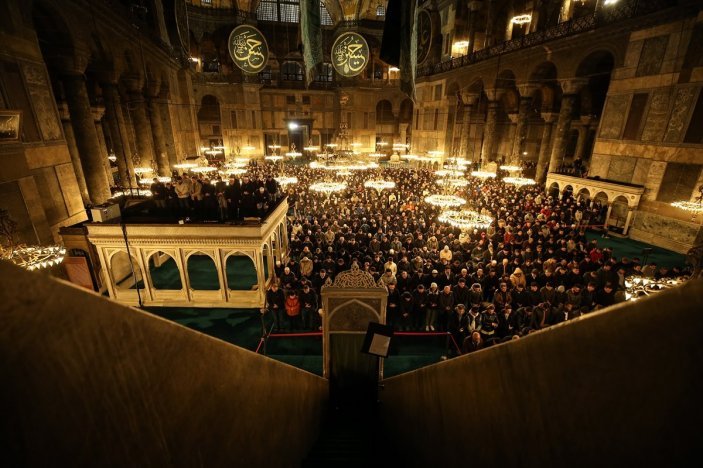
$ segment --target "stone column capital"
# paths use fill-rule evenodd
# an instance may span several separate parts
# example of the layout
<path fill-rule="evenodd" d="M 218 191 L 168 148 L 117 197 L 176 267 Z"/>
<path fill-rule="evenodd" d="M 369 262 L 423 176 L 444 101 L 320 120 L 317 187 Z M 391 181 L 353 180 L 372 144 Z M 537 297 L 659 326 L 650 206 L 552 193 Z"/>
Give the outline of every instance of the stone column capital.
<path fill-rule="evenodd" d="M 547 123 L 553 123 L 557 118 L 559 114 L 558 113 L 550 112 L 542 112 L 541 115 L 542 119 Z"/>
<path fill-rule="evenodd" d="M 540 89 L 541 85 L 534 83 L 523 83 L 521 84 L 517 84 L 516 87 L 518 90 L 520 95 L 520 99 L 531 99 L 534 92 Z"/>
<path fill-rule="evenodd" d="M 507 115 L 511 123 L 515 124 L 518 122 L 519 118 L 519 113 L 508 113 Z"/>
<path fill-rule="evenodd" d="M 559 80 L 562 90 L 564 95 L 574 95 L 579 93 L 582 88 L 588 84 L 588 78 L 569 78 Z"/>
<path fill-rule="evenodd" d="M 472 93 L 463 92 L 461 95 L 462 103 L 465 105 L 470 106 L 475 105 L 480 95 L 479 93 Z"/>
<path fill-rule="evenodd" d="M 105 106 L 101 104 L 97 104 L 99 105 L 95 105 L 91 106 L 92 115 L 95 122 L 99 122 L 103 117 L 105 113 Z"/>
<path fill-rule="evenodd" d="M 506 90 L 501 88 L 485 88 L 484 91 L 488 99 L 489 103 L 498 101 L 504 94 Z"/>
<path fill-rule="evenodd" d="M 68 104 L 66 101 L 57 101 L 56 103 L 60 118 L 63 121 L 70 121 L 70 116 Z"/>
<path fill-rule="evenodd" d="M 470 11 L 474 12 L 480 10 L 480 9 L 482 5 L 482 1 L 480 0 L 470 0 L 468 3 L 468 7 Z"/>

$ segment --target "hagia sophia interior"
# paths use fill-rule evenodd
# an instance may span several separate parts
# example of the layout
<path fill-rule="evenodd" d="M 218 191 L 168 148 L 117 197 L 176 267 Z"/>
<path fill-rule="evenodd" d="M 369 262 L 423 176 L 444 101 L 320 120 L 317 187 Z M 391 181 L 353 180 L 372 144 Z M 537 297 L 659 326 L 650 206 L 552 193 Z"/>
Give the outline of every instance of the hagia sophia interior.
<path fill-rule="evenodd" d="M 700 458 L 703 376 L 703 1 L 693 0 L 6 0 L 0 3 L 0 418 L 0 466 L 304 466 L 692 466 Z"/>

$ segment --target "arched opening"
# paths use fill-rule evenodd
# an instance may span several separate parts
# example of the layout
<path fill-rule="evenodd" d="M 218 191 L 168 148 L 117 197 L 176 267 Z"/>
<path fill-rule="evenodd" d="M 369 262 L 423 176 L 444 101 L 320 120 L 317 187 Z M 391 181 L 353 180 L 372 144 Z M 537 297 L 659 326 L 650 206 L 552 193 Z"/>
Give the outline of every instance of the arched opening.
<path fill-rule="evenodd" d="M 222 144 L 222 139 L 221 116 L 219 99 L 212 95 L 204 95 L 201 100 L 201 106 L 197 114 L 199 131 L 202 145 L 200 146 L 209 147 L 218 146 Z"/>
<path fill-rule="evenodd" d="M 590 200 L 590 192 L 587 188 L 583 188 L 578 192 L 577 196 L 577 200 L 587 202 Z"/>
<path fill-rule="evenodd" d="M 563 188 L 562 195 L 562 199 L 565 200 L 569 199 L 573 194 L 573 188 L 571 185 L 567 185 Z"/>
<path fill-rule="evenodd" d="M 303 81 L 303 70 L 301 65 L 297 62 L 285 62 L 281 67 L 280 73 L 281 75 L 281 79 L 285 81 Z"/>
<path fill-rule="evenodd" d="M 160 251 L 149 256 L 148 265 L 149 276 L 151 280 L 152 287 L 157 290 L 182 290 L 182 283 L 179 269 L 176 262 L 172 256 Z"/>
<path fill-rule="evenodd" d="M 627 217 L 628 211 L 628 203 L 626 198 L 622 195 L 616 197 L 613 201 L 610 215 L 609 224 L 619 229 L 623 229 L 625 225 Z"/>
<path fill-rule="evenodd" d="M 377 103 L 376 108 L 376 118 L 377 122 L 384 123 L 390 123 L 394 122 L 395 118 L 393 113 L 392 106 L 391 102 L 387 100 L 382 100 Z"/>
<path fill-rule="evenodd" d="M 117 251 L 111 258 L 110 263 L 110 267 L 114 284 L 116 289 L 125 290 L 138 288 L 143 289 L 144 287 L 142 274 L 135 257 L 128 255 L 126 251 Z"/>
<path fill-rule="evenodd" d="M 229 290 L 240 290 L 245 291 L 256 290 L 258 286 L 257 271 L 254 263 L 250 257 L 242 253 L 235 253 L 228 256 L 226 262 L 226 277 Z"/>
<path fill-rule="evenodd" d="M 605 102 L 614 65 L 614 56 L 608 51 L 597 51 L 590 54 L 582 60 L 577 69 L 576 76 L 588 79 L 588 85 L 584 87 L 581 93 L 580 105 L 578 111 L 575 115 L 594 115 L 600 117 L 602 113 Z"/>
<path fill-rule="evenodd" d="M 194 290 L 219 290 L 220 286 L 218 272 L 214 260 L 208 255 L 200 252 L 196 252 L 188 257 L 187 262 L 187 271 L 190 288 Z"/>
<path fill-rule="evenodd" d="M 548 195 L 553 197 L 554 198 L 558 197 L 559 193 L 559 185 L 557 182 L 553 182 L 550 186 L 548 190 Z"/>

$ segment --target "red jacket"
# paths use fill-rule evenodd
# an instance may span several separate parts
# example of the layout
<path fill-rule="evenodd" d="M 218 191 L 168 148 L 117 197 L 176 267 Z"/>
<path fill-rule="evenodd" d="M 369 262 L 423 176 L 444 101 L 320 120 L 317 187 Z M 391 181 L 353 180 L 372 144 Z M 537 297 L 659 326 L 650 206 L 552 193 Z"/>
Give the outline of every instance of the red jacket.
<path fill-rule="evenodd" d="M 297 295 L 293 296 L 291 295 L 286 299 L 285 304 L 285 308 L 287 315 L 292 317 L 300 314 L 301 307 L 299 298 Z"/>

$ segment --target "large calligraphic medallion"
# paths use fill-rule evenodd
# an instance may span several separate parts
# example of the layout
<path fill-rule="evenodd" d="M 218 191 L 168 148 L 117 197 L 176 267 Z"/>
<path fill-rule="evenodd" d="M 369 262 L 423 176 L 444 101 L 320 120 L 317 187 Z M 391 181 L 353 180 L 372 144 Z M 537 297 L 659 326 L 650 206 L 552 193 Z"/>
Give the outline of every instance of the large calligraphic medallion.
<path fill-rule="evenodd" d="M 346 32 L 338 36 L 332 47 L 332 61 L 334 69 L 341 75 L 345 77 L 352 77 L 361 73 L 369 61 L 370 54 L 369 47 L 365 39 L 359 34 L 355 32 Z"/>
<path fill-rule="evenodd" d="M 250 25 L 239 25 L 230 33 L 228 44 L 230 54 L 235 64 L 242 70 L 247 73 L 257 73 L 263 70 L 268 61 L 269 55 L 269 49 L 265 38 L 261 32 L 256 28 Z"/>
<path fill-rule="evenodd" d="M 428 58 L 432 42 L 432 22 L 431 17 L 428 11 L 423 9 L 418 12 L 417 21 L 418 21 L 417 34 L 417 63 L 421 64 Z"/>

